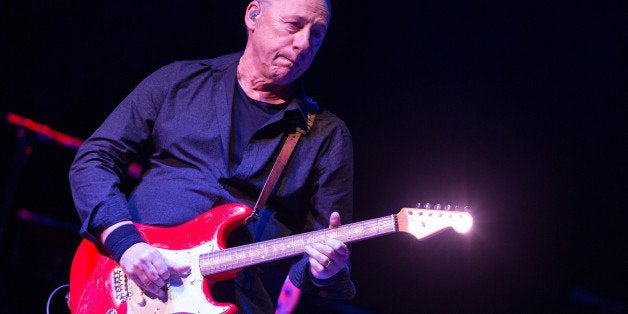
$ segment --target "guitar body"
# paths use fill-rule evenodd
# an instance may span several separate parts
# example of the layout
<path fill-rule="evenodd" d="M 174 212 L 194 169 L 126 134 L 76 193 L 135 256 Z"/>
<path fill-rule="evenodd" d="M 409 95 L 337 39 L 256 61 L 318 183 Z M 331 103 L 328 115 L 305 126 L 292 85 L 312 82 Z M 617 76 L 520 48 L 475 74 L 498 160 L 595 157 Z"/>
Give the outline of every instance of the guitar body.
<path fill-rule="evenodd" d="M 225 249 L 227 237 L 232 230 L 244 223 L 252 211 L 248 206 L 240 204 L 227 204 L 212 209 L 188 222 L 178 226 L 165 228 L 136 224 L 137 228 L 148 243 L 157 248 L 167 258 L 191 265 L 191 273 L 179 278 L 171 278 L 166 297 L 162 299 L 148 293 L 144 293 L 135 283 L 126 277 L 117 263 L 98 250 L 97 246 L 86 240 L 82 241 L 73 259 L 70 278 L 70 306 L 72 313 L 230 313 L 238 311 L 234 304 L 218 303 L 212 299 L 210 292 L 215 282 L 235 277 L 239 269 L 224 272 L 206 277 L 202 275 L 199 265 L 199 255 Z"/>

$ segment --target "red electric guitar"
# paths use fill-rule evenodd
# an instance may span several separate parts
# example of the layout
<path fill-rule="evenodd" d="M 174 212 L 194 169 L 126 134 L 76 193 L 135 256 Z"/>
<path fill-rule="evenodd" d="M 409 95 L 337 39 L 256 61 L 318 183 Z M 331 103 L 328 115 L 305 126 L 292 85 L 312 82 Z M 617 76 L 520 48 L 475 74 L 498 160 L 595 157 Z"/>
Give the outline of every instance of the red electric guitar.
<path fill-rule="evenodd" d="M 420 240 L 451 226 L 456 232 L 467 232 L 473 224 L 473 217 L 468 212 L 429 209 L 403 208 L 399 213 L 379 218 L 343 225 L 339 227 L 311 232 L 225 249 L 227 236 L 232 230 L 246 221 L 252 211 L 248 206 L 240 204 L 227 204 L 212 209 L 194 219 L 179 226 L 164 228 L 135 224 L 148 243 L 156 247 L 167 258 L 192 265 L 190 273 L 178 278 L 172 278 L 168 284 L 166 297 L 160 298 L 143 291 L 125 275 L 117 263 L 103 254 L 89 241 L 83 240 L 75 255 L 71 270 L 69 303 L 72 313 L 232 313 L 237 311 L 236 305 L 214 301 L 210 293 L 211 287 L 218 281 L 233 278 L 240 269 L 249 266 L 302 254 L 306 244 L 322 242 L 327 238 L 334 238 L 348 243 L 396 232 L 409 232 Z"/>

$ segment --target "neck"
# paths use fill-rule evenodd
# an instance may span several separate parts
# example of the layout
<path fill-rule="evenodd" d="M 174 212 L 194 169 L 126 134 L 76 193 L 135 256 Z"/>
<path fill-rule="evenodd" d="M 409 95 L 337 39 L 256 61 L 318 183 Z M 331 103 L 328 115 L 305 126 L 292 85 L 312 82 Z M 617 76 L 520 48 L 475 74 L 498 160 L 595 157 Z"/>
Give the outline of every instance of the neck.
<path fill-rule="evenodd" d="M 297 92 L 297 85 L 294 81 L 285 85 L 272 82 L 260 75 L 259 76 L 254 68 L 249 66 L 241 59 L 237 69 L 237 80 L 245 94 L 249 97 L 255 100 L 265 102 L 271 104 L 282 104 L 291 100 Z"/>

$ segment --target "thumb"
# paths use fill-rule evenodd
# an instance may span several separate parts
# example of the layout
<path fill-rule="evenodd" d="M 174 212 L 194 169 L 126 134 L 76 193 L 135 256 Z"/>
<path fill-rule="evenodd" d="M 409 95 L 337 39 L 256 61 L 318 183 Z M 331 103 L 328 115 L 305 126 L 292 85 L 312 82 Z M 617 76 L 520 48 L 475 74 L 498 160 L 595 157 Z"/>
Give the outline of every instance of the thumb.
<path fill-rule="evenodd" d="M 332 228 L 337 227 L 341 225 L 341 221 L 339 213 L 334 211 L 331 215 L 330 218 L 330 223 L 329 227 Z"/>
<path fill-rule="evenodd" d="M 168 260 L 167 262 L 168 268 L 169 270 L 180 274 L 183 273 L 187 273 L 191 268 L 192 267 L 188 264 L 185 264 L 172 261 L 173 260 Z"/>

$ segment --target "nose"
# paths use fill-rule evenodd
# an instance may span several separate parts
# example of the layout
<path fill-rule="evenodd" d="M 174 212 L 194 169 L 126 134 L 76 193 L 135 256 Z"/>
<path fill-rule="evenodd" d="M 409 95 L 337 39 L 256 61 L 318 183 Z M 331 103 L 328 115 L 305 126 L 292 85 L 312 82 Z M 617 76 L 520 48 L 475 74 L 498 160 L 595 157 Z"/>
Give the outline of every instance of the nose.
<path fill-rule="evenodd" d="M 302 53 L 303 52 L 307 52 L 307 51 L 310 47 L 311 36 L 309 28 L 302 28 L 299 32 L 295 33 L 295 35 L 293 43 L 293 48 L 298 51 Z"/>

